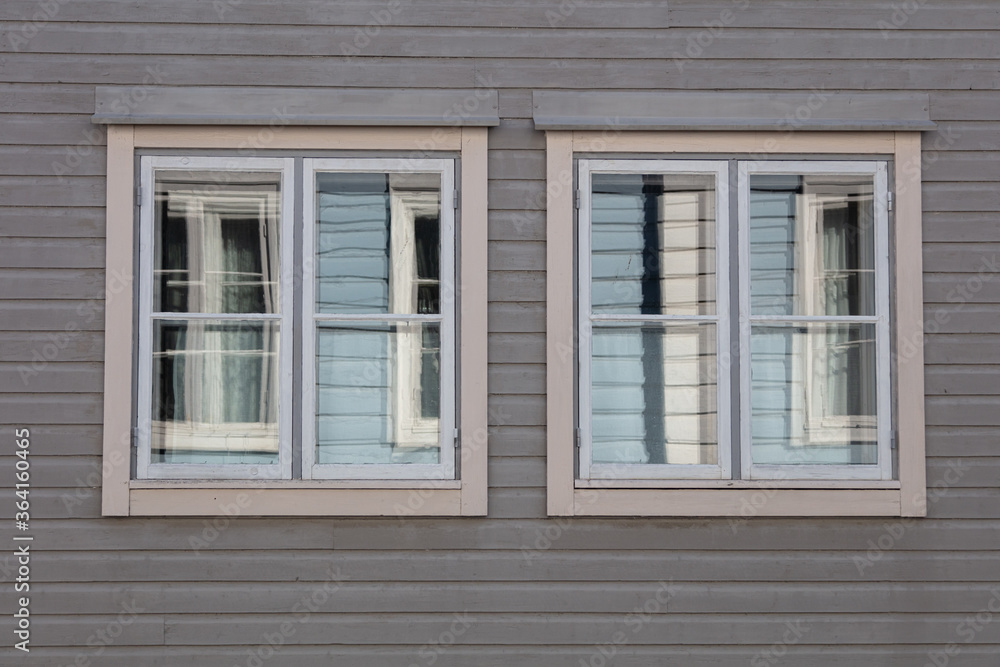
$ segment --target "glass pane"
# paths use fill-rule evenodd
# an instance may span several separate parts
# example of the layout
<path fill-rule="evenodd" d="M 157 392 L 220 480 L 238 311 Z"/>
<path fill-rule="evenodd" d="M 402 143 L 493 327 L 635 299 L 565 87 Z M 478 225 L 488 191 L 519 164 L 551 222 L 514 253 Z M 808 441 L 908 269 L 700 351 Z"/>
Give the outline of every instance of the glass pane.
<path fill-rule="evenodd" d="M 717 404 L 716 327 L 715 323 L 685 324 L 613 325 L 594 326 L 592 340 L 592 438 L 594 463 L 645 464 L 717 464 Z"/>
<path fill-rule="evenodd" d="M 319 324 L 317 345 L 317 462 L 327 464 L 374 464 L 407 463 L 438 464 L 440 456 L 440 409 L 441 383 L 439 323 L 354 323 L 346 325 Z"/>
<path fill-rule="evenodd" d="M 875 315 L 874 188 L 872 175 L 824 175 L 750 175 L 750 238 L 751 306 L 753 315 Z"/>
<path fill-rule="evenodd" d="M 877 401 L 875 324 L 827 324 L 813 323 L 808 325 L 753 326 L 751 336 L 752 375 L 751 418 L 753 461 L 760 464 L 877 464 L 876 405 Z"/>
<path fill-rule="evenodd" d="M 715 313 L 715 253 L 716 245 L 715 176 L 694 174 L 592 174 L 592 313 L 693 315 Z"/>
<path fill-rule="evenodd" d="M 270 464 L 278 462 L 279 358 L 279 326 L 277 322 L 203 320 L 197 321 L 153 320 L 153 410 L 151 458 L 152 463 Z"/>
<path fill-rule="evenodd" d="M 220 171 L 171 171 L 155 172 L 154 259 L 153 310 L 158 312 L 191 313 L 280 313 L 278 281 L 281 272 L 279 246 L 280 214 L 280 173 Z"/>
<path fill-rule="evenodd" d="M 438 174 L 366 173 L 318 173 L 316 177 L 317 196 L 316 265 L 316 313 L 366 313 L 431 314 L 440 312 L 440 252 L 441 178 Z"/>

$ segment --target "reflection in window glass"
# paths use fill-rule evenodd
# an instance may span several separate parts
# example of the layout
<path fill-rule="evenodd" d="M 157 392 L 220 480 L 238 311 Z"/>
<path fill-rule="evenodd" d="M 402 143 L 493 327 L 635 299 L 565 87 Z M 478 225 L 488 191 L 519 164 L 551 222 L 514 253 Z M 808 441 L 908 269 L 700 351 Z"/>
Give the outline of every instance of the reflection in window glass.
<path fill-rule="evenodd" d="M 154 256 L 153 312 L 176 313 L 276 313 L 280 311 L 278 300 L 280 175 L 272 173 L 213 171 L 200 172 L 165 170 L 156 172 L 154 234 L 156 249 Z"/>
<path fill-rule="evenodd" d="M 718 460 L 716 343 L 716 325 L 712 323 L 693 323 L 640 325 L 610 324 L 594 327 L 592 337 L 592 442 L 594 463 L 642 464 L 716 464 Z"/>
<path fill-rule="evenodd" d="M 769 175 L 755 174 L 750 176 L 750 236 L 751 306 L 753 315 L 875 315 L 874 188 L 872 175 Z"/>
<path fill-rule="evenodd" d="M 316 389 L 317 463 L 341 464 L 412 463 L 438 463 L 440 448 L 439 411 L 441 386 L 439 351 L 440 323 L 354 323 L 347 324 L 323 324 L 318 328 Z"/>
<path fill-rule="evenodd" d="M 279 327 L 278 322 L 217 320 L 162 320 L 153 321 L 153 364 L 152 463 L 255 464 L 277 463 L 278 458 L 278 363 Z"/>
<path fill-rule="evenodd" d="M 364 313 L 427 314 L 440 313 L 440 240 L 441 180 L 439 174 L 383 173 L 333 173 L 317 173 L 316 313 Z"/>
<path fill-rule="evenodd" d="M 753 461 L 760 464 L 877 464 L 877 403 L 875 325 L 812 323 L 807 325 L 785 325 L 753 326 L 751 334 L 752 406 L 751 418 Z"/>
<path fill-rule="evenodd" d="M 592 259 L 592 313 L 697 315 L 715 313 L 715 176 L 700 174 L 596 174 L 592 174 Z"/>

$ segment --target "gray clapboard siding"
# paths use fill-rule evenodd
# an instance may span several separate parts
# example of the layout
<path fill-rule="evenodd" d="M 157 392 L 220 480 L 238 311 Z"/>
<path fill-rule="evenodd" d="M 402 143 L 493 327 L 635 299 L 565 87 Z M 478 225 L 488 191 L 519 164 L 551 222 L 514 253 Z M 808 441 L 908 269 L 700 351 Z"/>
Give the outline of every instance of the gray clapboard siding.
<path fill-rule="evenodd" d="M 0 207 L 0 229 L 4 238 L 21 237 L 53 237 L 99 239 L 104 238 L 105 221 L 103 208 L 78 208 Z"/>
<path fill-rule="evenodd" d="M 42 367 L 36 361 L 36 365 L 19 363 L 0 363 L 0 393 L 37 393 L 60 392 L 67 393 L 78 392 L 85 393 L 92 392 L 95 385 L 103 382 L 103 364 L 97 362 L 85 363 L 70 363 L 66 362 L 50 363 Z"/>
<path fill-rule="evenodd" d="M 62 163 L 69 169 L 67 162 L 71 154 L 66 146 L 26 146 L 0 146 L 0 176 L 51 176 L 55 170 L 55 165 Z M 75 168 L 71 169 L 73 174 L 79 176 L 102 176 L 105 170 L 100 163 L 101 157 L 105 155 L 105 148 L 101 147 L 88 147 L 88 152 L 92 151 L 96 159 L 74 160 Z"/>
<path fill-rule="evenodd" d="M 409 88 L 418 80 L 426 87 L 461 88 L 482 85 L 539 89 L 657 89 L 700 90 L 731 86 L 732 81 L 739 80 L 741 90 L 809 90 L 813 89 L 870 90 L 872 80 L 879 80 L 881 90 L 993 90 L 988 73 L 995 70 L 995 62 L 987 60 L 934 60 L 930 59 L 834 61 L 837 65 L 817 67 L 815 63 L 770 59 L 697 59 L 685 64 L 682 71 L 665 59 L 660 67 L 651 67 L 647 60 L 559 60 L 558 76 L 553 76 L 552 59 L 472 58 L 372 58 L 362 66 L 339 59 L 321 62 L 309 57 L 276 58 L 265 56 L 112 56 L 15 53 L 6 56 L 8 78 L 17 83 L 92 79 L 95 71 L 101 72 L 101 84 L 135 84 L 150 76 L 145 68 L 156 68 L 156 77 L 171 85 L 205 85 L 205 71 L 211 69 L 213 80 L 232 85 L 257 85 L 280 86 L 294 80 L 299 86 L 321 86 Z M 653 57 L 667 59 L 672 55 L 663 51 Z"/>
<path fill-rule="evenodd" d="M 309 25 L 268 27 L 232 25 L 156 25 L 132 24 L 97 26 L 75 23 L 57 23 L 27 43 L 21 53 L 141 54 L 231 56 L 272 52 L 295 56 L 344 56 L 344 46 L 355 46 L 356 33 L 354 27 Z M 649 29 L 668 27 L 654 22 L 640 29 L 622 30 L 609 25 L 588 34 L 585 41 L 574 31 L 524 27 L 514 32 L 502 32 L 490 27 L 474 28 L 401 27 L 388 23 L 361 51 L 367 57 L 454 57 L 505 58 L 515 54 L 527 58 L 546 58 L 558 53 L 561 59 L 592 58 L 596 49 L 607 59 L 629 59 L 668 58 L 684 51 L 705 26 L 673 27 L 668 31 Z M 1000 58 L 1000 33 L 979 32 L 976 39 L 957 39 L 952 31 L 925 31 L 917 34 L 888 31 L 882 39 L 873 40 L 871 31 L 829 31 L 823 27 L 786 29 L 744 28 L 734 21 L 729 29 L 719 33 L 705 53 L 712 59 L 733 59 L 753 48 L 756 59 L 782 58 L 790 51 L 801 53 L 804 60 L 923 59 L 930 53 L 940 59 L 990 60 Z"/>
<path fill-rule="evenodd" d="M 824 28 L 834 31 L 849 30 L 896 31 L 892 16 L 899 5 L 888 2 L 864 2 L 860 0 L 822 0 L 804 5 L 797 2 L 775 2 L 753 7 L 753 11 L 734 12 L 741 27 L 780 28 Z M 961 1 L 936 5 L 926 2 L 918 11 L 904 12 L 906 34 L 922 30 L 951 30 L 974 31 L 996 29 L 1000 24 L 1000 10 L 978 2 Z M 703 26 L 705 21 L 719 21 L 720 3 L 711 1 L 672 2 L 670 16 L 671 26 Z"/>
<path fill-rule="evenodd" d="M 479 667 L 507 667 L 512 664 L 530 664 L 535 660 L 552 667 L 578 667 L 599 654 L 598 641 L 607 649 L 612 633 L 590 644 L 574 648 L 529 647 L 490 645 L 486 654 L 482 646 L 452 646 L 440 655 L 434 651 L 439 647 L 427 644 L 395 647 L 331 648 L 323 644 L 283 646 L 280 653 L 283 659 L 294 660 L 297 667 L 324 667 L 334 661 L 360 667 L 384 667 L 388 665 L 409 665 L 422 648 L 427 659 L 434 658 L 436 667 L 465 667 L 473 663 Z M 686 667 L 745 667 L 748 662 L 770 646 L 730 647 L 687 646 L 676 648 L 626 645 L 617 648 L 615 665 L 619 667 L 647 667 L 652 661 L 681 660 Z M 880 667 L 910 667 L 927 656 L 927 648 L 899 647 L 890 652 L 876 647 L 800 646 L 789 647 L 785 659 L 798 661 L 802 664 L 821 664 L 825 667 L 852 667 L 860 661 L 867 661 Z M 102 667 L 132 667 L 139 658 L 150 667 L 167 667 L 181 663 L 195 664 L 197 660 L 227 664 L 247 657 L 247 651 L 232 647 L 165 647 L 151 657 L 141 649 L 109 647 L 101 655 Z M 992 647 L 965 646 L 962 653 L 964 667 L 994 667 Z M 70 649 L 52 649 L 52 665 L 65 664 L 76 656 Z M 441 619 L 436 637 L 446 631 L 455 618 Z M 779 623 L 785 632 L 789 629 Z"/>
<path fill-rule="evenodd" d="M 319 521 L 300 519 L 293 521 L 244 518 L 201 549 L 202 554 L 222 550 L 256 551 L 276 548 L 289 555 L 305 550 L 337 550 L 336 555 L 349 550 L 386 551 L 402 554 L 420 550 L 443 554 L 453 551 L 536 550 L 540 538 L 554 523 L 542 519 L 484 520 L 461 522 L 459 526 L 433 521 L 372 520 L 360 525 L 353 520 Z M 836 529 L 803 519 L 755 520 L 739 525 L 736 532 L 728 525 L 703 520 L 651 521 L 624 518 L 574 521 L 557 536 L 553 548 L 568 556 L 613 544 L 620 554 L 636 551 L 676 551 L 679 545 L 690 552 L 707 550 L 737 554 L 757 552 L 792 552 L 805 555 L 818 551 L 841 551 L 846 558 L 863 557 L 872 543 L 885 533 L 884 521 L 835 520 Z M 58 540 L 60 551 L 138 551 L 175 550 L 191 554 L 190 538 L 202 536 L 207 518 L 114 521 L 36 520 L 37 539 Z M 966 552 L 1000 551 L 1000 521 L 993 519 L 966 519 L 960 521 L 930 517 L 907 532 L 905 543 L 900 543 L 892 553 L 935 552 L 958 559 Z"/>
<path fill-rule="evenodd" d="M 528 559 L 518 550 L 483 552 L 473 550 L 442 553 L 387 553 L 379 551 L 355 551 L 336 554 L 336 567 L 352 582 L 382 582 L 385 571 L 394 571 L 396 582 L 483 581 L 504 582 L 563 581 L 605 581 L 611 571 L 619 582 L 650 582 L 664 579 L 695 582 L 710 580 L 722 569 L 730 571 L 727 581 L 776 582 L 792 586 L 794 582 L 838 582 L 851 579 L 917 583 L 979 581 L 989 581 L 1000 564 L 1000 556 L 993 552 L 964 552 L 961 570 L 947 553 L 886 552 L 879 563 L 885 568 L 866 570 L 860 575 L 848 552 L 804 552 L 719 553 L 712 551 L 636 551 L 625 554 L 612 550 L 567 553 L 556 550 L 533 552 Z M 218 551 L 193 554 L 182 551 L 103 551 L 73 552 L 74 568 L 64 568 L 61 554 L 41 551 L 34 562 L 41 580 L 48 583 L 137 582 L 321 582 L 328 579 L 332 554 L 322 551 L 303 551 L 291 560 L 284 551 Z"/>
<path fill-rule="evenodd" d="M 71 300 L 60 301 L 50 300 L 41 303 L 33 301 L 0 300 L 0 331 L 47 332 L 58 332 L 74 326 L 81 331 L 104 331 L 104 311 L 103 302 L 83 302 Z"/>
<path fill-rule="evenodd" d="M 449 26 L 497 26 L 516 18 L 519 26 L 550 26 L 553 21 L 566 28 L 648 27 L 641 17 L 653 16 L 665 25 L 668 9 L 666 0 L 633 0 L 625 2 L 613 2 L 606 0 L 576 0 L 572 6 L 573 11 L 558 11 L 564 0 L 501 2 L 479 2 L 475 0 L 399 0 L 392 24 L 430 27 Z M 356 0 L 338 3 L 334 6 L 319 0 L 312 0 L 290 8 L 280 8 L 264 0 L 243 0 L 217 6 L 193 4 L 183 16 L 147 0 L 141 3 L 141 12 L 131 15 L 123 9 L 132 9 L 136 6 L 126 0 L 81 0 L 70 7 L 62 7 L 58 15 L 61 21 L 98 23 L 145 24 L 185 22 L 191 24 L 213 23 L 221 19 L 239 24 L 367 26 L 378 22 L 372 12 L 390 8 L 389 2 L 375 4 Z M 13 20 L 26 20 L 39 10 L 31 0 L 11 0 L 3 17 Z"/>
<path fill-rule="evenodd" d="M 342 583 L 324 606 L 324 612 L 341 617 L 347 623 L 358 614 L 431 615 L 436 613 L 507 614 L 527 613 L 624 615 L 639 607 L 660 587 L 656 578 L 651 581 L 623 582 L 494 582 L 490 581 L 366 582 L 350 580 Z M 896 583 L 868 582 L 860 584 L 797 582 L 790 584 L 771 582 L 673 582 L 670 615 L 703 614 L 720 608 L 741 609 L 747 614 L 898 614 L 916 609 L 933 600 L 938 614 L 979 612 L 980 583 Z M 39 583 L 35 613 L 54 614 L 86 604 L 97 614 L 115 614 L 124 598 L 143 608 L 155 608 L 178 619 L 198 613 L 246 613 L 247 609 L 264 616 L 285 611 L 316 590 L 316 582 L 259 582 L 250 588 L 242 582 L 201 582 L 193 591 L 170 583 L 131 583 L 127 591 L 85 583 Z M 982 643 L 993 643 L 1000 634 L 996 629 Z M 664 638 L 652 640 L 673 643 Z"/>
<path fill-rule="evenodd" d="M 62 239 L 21 237 L 7 240 L 0 246 L 0 265 L 12 268 L 47 268 L 55 266 L 66 268 L 103 268 L 105 260 L 105 249 L 103 239 Z"/>
<path fill-rule="evenodd" d="M 684 583 L 671 605 L 617 650 L 617 667 L 677 664 L 686 667 L 742 667 L 784 635 L 786 622 L 805 621 L 811 629 L 781 662 L 804 667 L 923 666 L 931 648 L 956 640 L 955 626 L 987 605 L 1000 563 L 1000 384 L 1000 280 L 976 282 L 981 256 L 1000 248 L 1000 95 L 996 83 L 1000 8 L 992 3 L 928 1 L 896 28 L 894 2 L 762 0 L 743 10 L 730 0 L 677 0 L 673 2 L 405 0 L 386 26 L 376 22 L 387 2 L 313 0 L 285 7 L 266 0 L 160 3 L 149 0 L 77 0 L 59 3 L 57 16 L 15 54 L 7 45 L 40 6 L 37 0 L 6 0 L 0 10 L 7 38 L 0 62 L 0 426 L 6 432 L 31 421 L 35 493 L 38 598 L 35 664 L 66 665 L 82 654 L 107 667 L 245 664 L 248 649 L 288 618 L 284 612 L 337 566 L 351 582 L 281 648 L 279 660 L 302 667 L 340 662 L 359 667 L 425 664 L 418 651 L 450 627 L 456 610 L 474 609 L 472 628 L 435 659 L 435 667 L 534 665 L 579 667 L 665 579 Z M 251 85 L 390 88 L 499 87 L 501 126 L 489 130 L 489 298 L 490 518 L 473 520 L 239 519 L 197 553 L 189 547 L 211 518 L 101 520 L 98 493 L 86 482 L 101 454 L 103 334 L 104 132 L 89 123 L 95 85 L 141 86 L 152 79 L 167 85 Z M 959 461 L 963 475 L 874 565 L 859 572 L 857 562 L 886 532 L 885 519 L 758 519 L 734 526 L 722 519 L 545 519 L 545 272 L 545 138 L 531 122 L 531 90 L 926 91 L 938 130 L 924 136 L 925 320 L 948 316 L 926 340 L 928 483 L 940 483 Z M 97 657 L 86 640 L 113 620 L 129 594 L 144 602 L 138 621 Z M 995 622 L 962 648 L 962 665 L 995 667 L 1000 631 Z M 69 325 L 78 326 L 25 390 L 17 372 Z M 733 20 L 696 58 L 674 61 L 727 10 Z M 355 59 L 337 57 L 359 32 L 376 32 Z M 15 664 L 21 656 L 3 646 L 0 662 Z M 552 548 L 535 550 L 548 533 Z"/>
<path fill-rule="evenodd" d="M 545 277 L 542 271 L 533 272 L 491 272 L 488 290 L 490 299 L 495 302 L 545 302 Z"/>
<path fill-rule="evenodd" d="M 493 333 L 544 332 L 545 326 L 545 316 L 544 307 L 538 303 L 512 302 L 495 302 L 488 305 L 488 332 Z M 0 306 L 0 313 L 3 313 L 2 306 Z"/>

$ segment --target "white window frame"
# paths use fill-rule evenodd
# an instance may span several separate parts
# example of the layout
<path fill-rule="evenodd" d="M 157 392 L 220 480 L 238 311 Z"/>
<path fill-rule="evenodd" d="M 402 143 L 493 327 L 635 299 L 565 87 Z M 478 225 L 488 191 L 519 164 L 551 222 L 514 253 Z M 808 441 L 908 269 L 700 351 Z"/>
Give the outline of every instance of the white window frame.
<path fill-rule="evenodd" d="M 293 266 L 293 228 L 296 185 L 294 179 L 294 160 L 290 158 L 142 156 L 140 160 L 141 180 L 141 198 L 139 218 L 139 290 L 137 406 L 139 424 L 151 424 L 152 400 L 152 354 L 153 322 L 158 319 L 191 320 L 271 321 L 279 323 L 279 360 L 278 461 L 274 464 L 172 464 L 151 462 L 151 432 L 149 428 L 137 428 L 137 479 L 290 479 L 292 472 L 292 383 L 293 289 L 289 267 Z M 250 314 L 152 313 L 154 248 L 158 240 L 154 239 L 155 195 L 155 173 L 164 171 L 275 172 L 281 175 L 280 194 L 280 314 Z"/>
<path fill-rule="evenodd" d="M 637 324 L 663 322 L 682 322 L 689 323 L 710 322 L 716 324 L 716 359 L 719 364 L 729 355 L 729 310 L 730 292 L 729 269 L 729 171 L 727 162 L 716 160 L 651 160 L 638 158 L 617 160 L 582 159 L 578 160 L 578 180 L 580 196 L 578 219 L 578 317 L 579 347 L 578 364 L 580 453 L 579 458 L 579 479 L 728 479 L 731 473 L 730 378 L 728 371 L 717 374 L 717 416 L 718 464 L 605 464 L 592 462 L 591 411 L 592 400 L 591 371 L 592 330 L 594 322 L 628 322 Z M 695 174 L 715 176 L 716 222 L 715 226 L 716 310 L 715 315 L 596 315 L 591 312 L 591 213 L 592 179 L 593 173 L 626 174 Z"/>
<path fill-rule="evenodd" d="M 815 480 L 876 480 L 889 481 L 893 479 L 892 442 L 892 400 L 890 334 L 888 169 L 885 161 L 799 160 L 784 160 L 738 161 L 738 196 L 739 274 L 738 278 L 741 358 L 740 371 L 741 402 L 740 419 L 740 436 L 742 478 L 752 480 L 792 479 Z M 858 464 L 840 465 L 798 464 L 757 464 L 753 462 L 751 428 L 752 387 L 750 349 L 752 324 L 788 324 L 801 323 L 867 323 L 876 325 L 876 393 L 877 464 Z M 821 174 L 868 175 L 873 177 L 874 195 L 875 316 L 757 315 L 751 314 L 749 215 L 750 198 L 749 177 L 756 174 L 795 175 Z"/>
<path fill-rule="evenodd" d="M 303 282 L 302 427 L 302 479 L 455 479 L 456 364 L 455 343 L 455 230 L 453 202 L 455 198 L 455 161 L 451 159 L 307 158 L 303 168 L 305 189 L 303 213 L 304 224 L 303 247 Z M 317 173 L 438 173 L 441 177 L 440 238 L 440 315 L 405 314 L 318 314 L 315 308 L 315 182 Z M 316 341 L 318 322 L 356 322 L 440 322 L 440 389 L 441 393 L 439 447 L 439 464 L 319 464 L 315 462 L 316 423 L 315 419 Z"/>

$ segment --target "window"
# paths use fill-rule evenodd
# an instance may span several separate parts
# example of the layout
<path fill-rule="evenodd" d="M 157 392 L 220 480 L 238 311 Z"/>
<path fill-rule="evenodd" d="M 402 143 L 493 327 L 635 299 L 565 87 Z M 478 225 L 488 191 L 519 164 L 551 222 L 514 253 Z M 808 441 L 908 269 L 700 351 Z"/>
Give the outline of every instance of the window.
<path fill-rule="evenodd" d="M 151 198 L 140 207 L 140 299 L 138 423 L 150 426 L 138 429 L 138 478 L 229 479 L 294 479 L 293 459 L 300 456 L 303 479 L 453 479 L 455 475 L 455 374 L 454 207 L 454 160 L 304 159 L 303 188 L 294 182 L 295 158 L 142 157 L 142 180 Z M 302 281 L 304 323 L 292 318 L 294 294 L 293 250 L 298 236 L 292 223 L 297 203 L 304 209 Z M 293 405 L 298 399 L 292 380 L 292 349 L 302 345 L 301 452 L 292 444 Z"/>
<path fill-rule="evenodd" d="M 919 135 L 912 132 L 725 133 L 568 131 L 548 129 L 548 384 L 577 389 L 548 397 L 549 515 L 793 516 L 798 515 L 923 515 L 924 508 L 919 212 Z"/>
<path fill-rule="evenodd" d="M 579 277 L 580 479 L 892 479 L 890 383 L 888 361 L 887 163 L 862 161 L 794 161 L 580 160 Z M 735 364 L 740 376 L 738 409 L 731 407 L 730 372 Z M 738 173 L 734 221 L 729 204 L 730 166 Z M 730 228 L 737 227 L 737 252 L 727 253 Z M 740 307 L 730 304 L 733 282 Z M 731 350 L 730 336 L 740 343 Z M 735 436 L 729 424 L 740 424 Z"/>
<path fill-rule="evenodd" d="M 230 126 L 186 127 L 170 114 L 149 117 L 108 120 L 108 298 L 106 313 L 105 471 L 102 508 L 105 515 L 213 515 L 225 511 L 248 515 L 483 515 L 486 510 L 486 127 L 490 115 L 439 127 L 455 92 L 419 96 L 387 124 L 425 124 L 429 127 Z M 185 113 L 198 104 L 198 92 L 189 91 L 176 102 Z M 260 91 L 245 91 L 249 106 L 260 105 Z M 170 108 L 170 92 L 153 96 Z"/>

